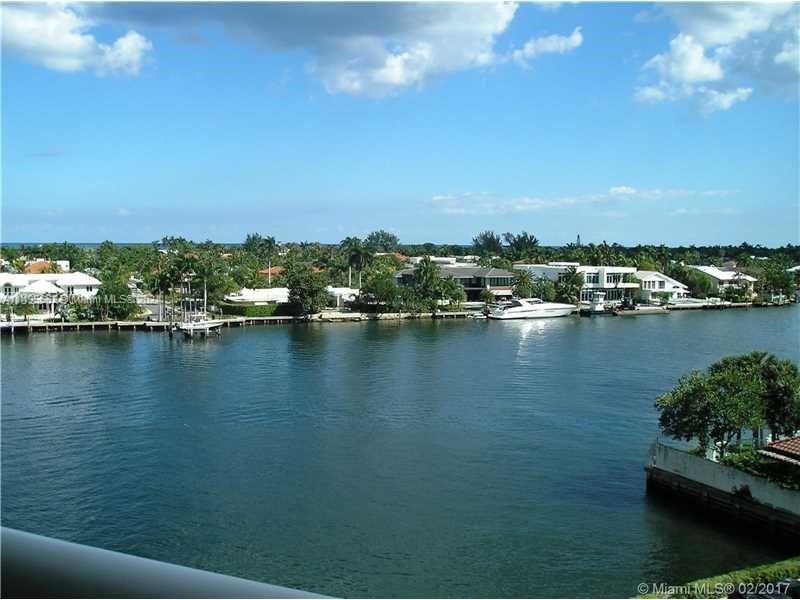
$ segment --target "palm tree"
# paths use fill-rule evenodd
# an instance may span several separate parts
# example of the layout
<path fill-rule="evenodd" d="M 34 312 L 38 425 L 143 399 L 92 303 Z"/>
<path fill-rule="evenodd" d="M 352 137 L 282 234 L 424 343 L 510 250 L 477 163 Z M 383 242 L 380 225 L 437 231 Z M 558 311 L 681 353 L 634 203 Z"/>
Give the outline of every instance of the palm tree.
<path fill-rule="evenodd" d="M 355 268 L 358 273 L 359 279 L 359 287 L 361 287 L 362 277 L 362 272 L 372 260 L 372 254 L 365 245 L 362 240 L 356 237 L 346 237 L 340 244 L 340 248 L 346 257 L 348 265 L 348 287 L 352 287 L 352 270 Z"/>
<path fill-rule="evenodd" d="M 533 293 L 534 283 L 533 278 L 530 272 L 525 270 L 515 270 L 515 275 L 513 281 L 513 289 L 514 293 L 517 297 L 524 298 L 530 297 Z"/>
<path fill-rule="evenodd" d="M 440 285 L 441 295 L 452 303 L 458 308 L 466 298 L 466 295 L 463 287 L 459 281 L 452 276 L 448 276 L 442 280 Z"/>

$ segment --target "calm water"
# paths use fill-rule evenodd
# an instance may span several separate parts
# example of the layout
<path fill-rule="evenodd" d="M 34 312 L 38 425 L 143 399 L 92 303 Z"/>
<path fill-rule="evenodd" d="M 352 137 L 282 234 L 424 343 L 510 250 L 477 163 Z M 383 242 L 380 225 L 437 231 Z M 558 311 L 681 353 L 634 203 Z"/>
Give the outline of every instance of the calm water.
<path fill-rule="evenodd" d="M 285 326 L 226 330 L 220 339 L 188 341 L 159 334 L 124 332 L 42 334 L 2 338 L 2 496 L 4 525 L 130 553 L 334 595 L 355 596 L 634 596 L 638 581 L 679 582 L 785 556 L 765 541 L 735 535 L 644 494 L 643 464 L 658 427 L 652 400 L 691 368 L 701 368 L 724 355 L 762 349 L 799 362 L 800 307 L 677 314 L 632 318 L 559 319 L 524 322 L 423 322 Z"/>

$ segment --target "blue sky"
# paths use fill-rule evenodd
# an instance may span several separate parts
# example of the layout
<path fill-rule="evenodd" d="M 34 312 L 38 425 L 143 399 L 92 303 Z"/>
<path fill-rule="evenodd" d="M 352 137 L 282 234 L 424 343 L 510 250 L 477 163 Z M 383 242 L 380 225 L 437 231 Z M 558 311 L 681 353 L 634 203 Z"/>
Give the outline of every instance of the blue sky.
<path fill-rule="evenodd" d="M 70 5 L 4 4 L 3 9 L 2 102 L 2 241 L 152 241 L 167 234 L 234 243 L 253 230 L 285 240 L 334 242 L 383 227 L 407 242 L 468 242 L 480 229 L 533 232 L 546 244 L 562 244 L 580 234 L 583 242 L 698 244 L 751 242 L 772 245 L 798 242 L 798 9 L 787 5 L 489 4 L 388 5 Z"/>

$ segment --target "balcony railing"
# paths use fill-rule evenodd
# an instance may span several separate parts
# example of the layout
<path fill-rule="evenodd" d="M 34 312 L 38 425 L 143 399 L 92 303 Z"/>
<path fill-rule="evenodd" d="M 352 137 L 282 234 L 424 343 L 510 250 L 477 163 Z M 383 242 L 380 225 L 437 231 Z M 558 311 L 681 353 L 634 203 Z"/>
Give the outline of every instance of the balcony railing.
<path fill-rule="evenodd" d="M 319 598 L 323 596 L 296 590 L 171 564 L 45 537 L 3 527 L 0 536 L 2 559 L 2 598 L 56 597 L 111 598 Z"/>

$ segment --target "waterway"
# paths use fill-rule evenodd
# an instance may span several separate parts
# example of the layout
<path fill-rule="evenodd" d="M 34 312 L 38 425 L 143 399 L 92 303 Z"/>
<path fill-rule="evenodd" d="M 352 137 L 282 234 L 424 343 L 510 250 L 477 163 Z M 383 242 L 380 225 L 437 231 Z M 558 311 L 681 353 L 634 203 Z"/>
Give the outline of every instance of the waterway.
<path fill-rule="evenodd" d="M 677 583 L 783 557 L 786 551 L 726 528 L 645 494 L 643 463 L 658 431 L 654 400 L 688 370 L 702 368 L 725 355 L 761 349 L 800 362 L 800 307 L 692 312 L 630 318 L 569 318 L 511 322 L 441 321 L 304 324 L 224 330 L 220 338 L 190 340 L 149 332 L 75 332 L 6 336 L 0 340 L 2 387 L 2 518 L 5 526 L 158 559 L 338 596 L 457 596 L 461 597 L 634 596 L 639 581 Z"/>

